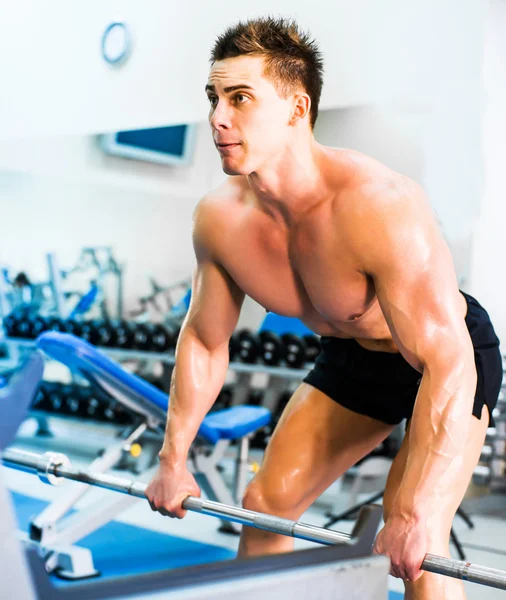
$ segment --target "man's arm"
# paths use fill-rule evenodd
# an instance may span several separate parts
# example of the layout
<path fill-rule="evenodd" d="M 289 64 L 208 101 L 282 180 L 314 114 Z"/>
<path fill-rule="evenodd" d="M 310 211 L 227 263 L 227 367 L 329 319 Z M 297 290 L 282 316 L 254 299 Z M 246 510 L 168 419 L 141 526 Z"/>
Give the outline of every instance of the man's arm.
<path fill-rule="evenodd" d="M 200 203 L 195 212 L 193 242 L 198 263 L 193 278 L 191 303 L 180 333 L 176 350 L 176 365 L 172 374 L 170 399 L 164 443 L 159 454 L 161 464 L 146 490 L 146 496 L 152 508 L 166 516 L 183 518 L 187 511 L 181 506 L 188 495 L 199 496 L 200 491 L 194 477 L 187 468 L 187 457 L 191 445 L 205 416 L 214 402 L 224 383 L 229 361 L 228 341 L 237 323 L 244 296 L 225 270 L 216 254 L 223 235 L 220 220 L 215 218 L 212 204 L 205 200 Z"/>
<path fill-rule="evenodd" d="M 472 343 L 464 320 L 463 307 L 449 250 L 439 231 L 430 207 L 420 187 L 410 181 L 377 189 L 370 188 L 364 200 L 358 198 L 352 237 L 360 269 L 373 279 L 378 299 L 396 345 L 409 363 L 423 372 L 410 427 L 409 452 L 404 475 L 395 500 L 392 514 L 415 526 L 442 508 L 438 495 L 439 483 L 453 460 L 463 452 L 472 415 L 472 408 L 476 386 L 476 373 Z"/>
<path fill-rule="evenodd" d="M 176 350 L 176 365 L 172 376 L 169 409 L 164 443 L 159 455 L 161 460 L 179 463 L 186 462 L 189 449 L 205 416 L 214 402 L 224 383 L 229 362 L 229 339 L 238 321 L 244 295 L 225 270 L 217 261 L 214 251 L 219 234 L 219 225 L 213 217 L 211 208 L 205 204 L 198 207 L 195 214 L 193 239 L 197 262 L 193 278 L 191 303 L 180 333 Z"/>

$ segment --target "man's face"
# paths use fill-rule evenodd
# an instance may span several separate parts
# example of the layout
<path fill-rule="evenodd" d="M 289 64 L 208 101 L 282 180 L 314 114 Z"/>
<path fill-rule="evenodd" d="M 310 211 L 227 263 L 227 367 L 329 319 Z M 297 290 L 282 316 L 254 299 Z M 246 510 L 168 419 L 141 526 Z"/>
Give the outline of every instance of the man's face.
<path fill-rule="evenodd" d="M 271 157 L 276 155 L 287 144 L 292 103 L 290 97 L 282 100 L 273 84 L 263 76 L 264 60 L 262 56 L 241 56 L 215 62 L 211 69 L 206 90 L 210 103 L 209 120 L 214 140 L 221 157 L 223 170 L 230 175 L 247 175 L 258 169 Z"/>

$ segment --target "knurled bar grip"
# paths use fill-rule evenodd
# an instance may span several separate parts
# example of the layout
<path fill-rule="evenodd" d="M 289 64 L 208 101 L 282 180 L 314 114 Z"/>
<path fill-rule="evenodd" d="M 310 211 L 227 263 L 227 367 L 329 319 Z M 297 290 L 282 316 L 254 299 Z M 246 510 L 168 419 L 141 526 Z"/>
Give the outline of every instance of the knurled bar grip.
<path fill-rule="evenodd" d="M 427 553 L 420 569 L 434 573 L 443 575 L 499 589 L 506 590 L 506 572 L 496 569 L 479 565 L 474 565 L 470 563 L 451 559 Z"/>

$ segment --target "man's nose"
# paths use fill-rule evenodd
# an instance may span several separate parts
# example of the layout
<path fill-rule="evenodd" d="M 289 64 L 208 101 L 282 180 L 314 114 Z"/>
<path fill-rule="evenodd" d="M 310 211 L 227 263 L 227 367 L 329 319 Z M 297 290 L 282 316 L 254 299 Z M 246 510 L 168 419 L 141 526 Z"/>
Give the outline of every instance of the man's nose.
<path fill-rule="evenodd" d="M 210 123 L 213 128 L 218 130 L 221 129 L 229 129 L 231 126 L 231 112 L 226 102 L 221 101 L 217 104 L 212 113 L 210 117 Z"/>

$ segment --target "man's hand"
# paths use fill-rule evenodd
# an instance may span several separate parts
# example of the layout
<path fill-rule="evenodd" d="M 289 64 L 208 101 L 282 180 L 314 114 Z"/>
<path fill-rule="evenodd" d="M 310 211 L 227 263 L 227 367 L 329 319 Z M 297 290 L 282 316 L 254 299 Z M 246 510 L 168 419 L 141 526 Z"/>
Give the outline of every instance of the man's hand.
<path fill-rule="evenodd" d="M 426 525 L 421 522 L 393 514 L 387 521 L 383 529 L 379 532 L 374 545 L 373 553 L 388 556 L 391 562 L 391 575 L 406 580 L 415 581 L 424 573 L 419 569 L 427 553 L 427 540 Z"/>
<path fill-rule="evenodd" d="M 153 511 L 158 511 L 162 515 L 181 519 L 186 515 L 187 511 L 182 508 L 182 504 L 186 497 L 191 496 L 200 497 L 201 492 L 193 476 L 188 470 L 185 462 L 181 464 L 173 464 L 162 461 L 155 475 L 146 490 L 145 494 Z"/>

